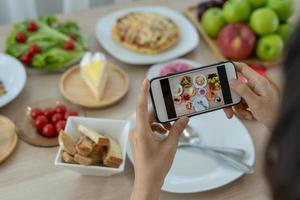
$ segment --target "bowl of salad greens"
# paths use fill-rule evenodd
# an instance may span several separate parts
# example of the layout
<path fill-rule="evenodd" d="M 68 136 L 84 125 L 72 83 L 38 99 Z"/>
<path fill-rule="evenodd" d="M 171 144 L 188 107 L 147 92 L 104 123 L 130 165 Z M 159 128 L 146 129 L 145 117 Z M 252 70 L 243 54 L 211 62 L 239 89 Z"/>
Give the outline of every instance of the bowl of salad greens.
<path fill-rule="evenodd" d="M 73 21 L 59 22 L 57 18 L 53 16 L 42 16 L 34 20 L 25 20 L 19 23 L 14 24 L 6 42 L 5 52 L 19 59 L 26 67 L 45 72 L 56 72 L 65 70 L 68 67 L 78 62 L 87 49 L 86 44 L 80 32 L 78 25 Z"/>

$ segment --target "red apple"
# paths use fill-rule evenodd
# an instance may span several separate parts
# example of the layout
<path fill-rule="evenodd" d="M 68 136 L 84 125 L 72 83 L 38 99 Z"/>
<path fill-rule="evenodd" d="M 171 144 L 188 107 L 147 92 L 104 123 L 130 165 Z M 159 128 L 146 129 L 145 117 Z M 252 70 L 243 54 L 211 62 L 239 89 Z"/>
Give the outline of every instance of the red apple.
<path fill-rule="evenodd" d="M 250 56 L 254 50 L 255 48 L 256 40 L 256 36 L 254 32 L 246 25 L 242 23 L 234 23 L 232 24 L 226 25 L 221 31 L 218 36 L 218 44 L 221 51 L 224 56 L 230 59 L 237 60 L 241 60 L 246 58 Z"/>

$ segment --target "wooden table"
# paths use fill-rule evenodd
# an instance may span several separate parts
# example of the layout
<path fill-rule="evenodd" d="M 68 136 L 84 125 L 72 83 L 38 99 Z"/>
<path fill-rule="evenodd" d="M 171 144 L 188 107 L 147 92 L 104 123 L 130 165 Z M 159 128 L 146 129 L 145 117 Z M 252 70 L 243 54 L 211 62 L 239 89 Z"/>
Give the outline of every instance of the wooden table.
<path fill-rule="evenodd" d="M 125 173 L 111 177 L 100 177 L 82 176 L 76 173 L 55 168 L 53 162 L 58 149 L 56 148 L 37 148 L 20 141 L 13 155 L 0 166 L 0 189 L 1 199 L 36 199 L 40 200 L 45 199 L 97 199 L 114 200 L 129 199 L 133 182 L 133 167 L 127 159 Z M 252 121 L 243 121 L 249 131 L 254 141 L 256 152 L 255 173 L 252 175 L 246 175 L 234 182 L 221 188 L 208 192 L 192 194 L 174 194 L 163 192 L 161 194 L 161 199 L 170 199 L 175 200 L 183 199 L 187 200 L 198 199 L 224 200 L 228 199 L 233 200 L 247 199 L 264 200 L 269 199 L 268 188 L 263 175 L 263 170 L 264 152 L 268 136 L 268 131 L 259 123 Z M 145 2 L 141 1 L 92 9 L 88 11 L 80 12 L 62 16 L 58 16 L 62 19 L 69 19 L 76 20 L 79 24 L 83 33 L 88 39 L 88 43 L 91 50 L 104 51 L 95 38 L 94 29 L 95 24 L 100 17 L 113 11 L 126 7 L 148 5 L 156 5 L 167 6 L 182 11 L 187 5 L 199 2 L 198 0 L 183 1 L 181 0 L 155 0 Z M 5 107 L 0 109 L 0 113 L 14 119 L 18 114 L 20 110 L 23 106 L 40 99 L 49 98 L 62 98 L 58 89 L 59 74 L 52 74 L 50 75 L 29 75 L 27 84 L 21 95 L 11 103 Z M 119 65 L 127 72 L 130 78 L 130 87 L 129 92 L 123 100 L 114 106 L 105 109 L 97 110 L 86 110 L 88 116 L 105 118 L 124 119 L 131 115 L 135 108 L 136 101 L 139 88 L 149 66 L 134 66 L 121 63 L 108 55 L 110 61 Z M 212 54 L 205 43 L 201 40 L 199 45 L 195 50 L 183 57 L 194 60 L 204 64 L 212 63 L 217 60 Z M 0 27 L 0 47 L 3 51 L 5 43 L 5 39 L 10 29 L 9 25 Z M 281 85 L 280 68 L 274 68 L 267 71 L 270 78 Z M 299 9 L 299 2 L 296 8 Z"/>

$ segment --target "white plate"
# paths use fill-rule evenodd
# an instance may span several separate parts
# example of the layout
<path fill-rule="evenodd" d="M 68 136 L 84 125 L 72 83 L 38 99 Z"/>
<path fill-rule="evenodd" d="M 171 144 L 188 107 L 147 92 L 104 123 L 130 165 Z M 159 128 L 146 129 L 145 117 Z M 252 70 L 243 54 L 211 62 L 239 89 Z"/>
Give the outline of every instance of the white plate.
<path fill-rule="evenodd" d="M 10 102 L 18 96 L 24 87 L 26 82 L 26 72 L 23 65 L 15 58 L 9 55 L 0 53 L 0 80 L 2 81 L 7 92 L 5 95 L 0 97 L 0 107 L 2 107 Z"/>
<path fill-rule="evenodd" d="M 153 65 L 150 67 L 147 73 L 147 79 L 151 80 L 152 79 L 160 76 L 160 71 L 165 65 L 173 63 L 185 63 L 190 66 L 194 68 L 201 67 L 201 64 L 187 59 L 177 59 L 175 60 L 174 60 L 166 62 Z"/>
<path fill-rule="evenodd" d="M 100 18 L 96 25 L 96 36 L 98 40 L 104 48 L 107 51 L 113 56 L 123 62 L 131 64 L 143 64 L 141 65 L 152 64 L 162 62 L 172 59 L 176 58 L 185 54 L 196 48 L 199 42 L 199 37 L 197 32 L 193 25 L 181 14 L 178 12 L 165 7 L 155 6 L 148 6 L 144 7 L 137 7 L 120 10 Z M 165 51 L 158 54 L 153 55 L 149 55 L 135 52 L 128 49 L 124 47 L 113 39 L 112 34 L 112 30 L 118 18 L 119 18 L 133 11 L 150 12 L 157 13 L 172 19 L 178 26 L 181 34 L 179 42 L 173 47 Z"/>
<path fill-rule="evenodd" d="M 221 161 L 198 150 L 188 149 L 178 149 L 172 167 L 165 180 L 162 190 L 165 191 L 175 193 L 190 193 L 201 192 L 217 188 L 226 185 L 242 176 L 243 173 L 227 165 Z M 239 119 L 234 117 L 230 120 L 228 120 L 222 110 L 196 116 L 190 119 L 189 125 L 198 130 L 203 144 L 218 146 L 241 148 L 245 150 L 247 154 L 245 162 L 250 165 L 254 165 L 255 155 L 254 147 L 252 141 L 252 140 L 246 129 Z M 128 144 L 127 153 L 128 157 L 132 162 L 132 156 L 130 146 Z M 130 118 L 133 127 L 135 121 L 135 115 Z"/>

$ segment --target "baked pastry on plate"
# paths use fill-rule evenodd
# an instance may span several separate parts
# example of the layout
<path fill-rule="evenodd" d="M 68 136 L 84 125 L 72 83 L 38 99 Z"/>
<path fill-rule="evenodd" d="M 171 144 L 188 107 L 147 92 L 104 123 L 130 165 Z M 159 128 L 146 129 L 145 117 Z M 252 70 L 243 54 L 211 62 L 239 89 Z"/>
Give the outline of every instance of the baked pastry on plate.
<path fill-rule="evenodd" d="M 172 20 L 168 18 L 155 13 L 145 12 L 131 12 L 126 15 L 119 18 L 113 28 L 112 32 L 113 38 L 127 48 L 140 53 L 152 54 L 156 54 L 160 52 L 164 51 L 172 47 L 179 41 L 180 37 L 180 32 L 178 27 Z"/>

